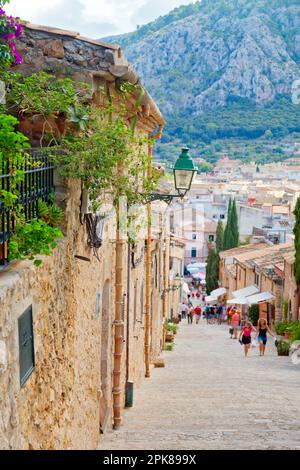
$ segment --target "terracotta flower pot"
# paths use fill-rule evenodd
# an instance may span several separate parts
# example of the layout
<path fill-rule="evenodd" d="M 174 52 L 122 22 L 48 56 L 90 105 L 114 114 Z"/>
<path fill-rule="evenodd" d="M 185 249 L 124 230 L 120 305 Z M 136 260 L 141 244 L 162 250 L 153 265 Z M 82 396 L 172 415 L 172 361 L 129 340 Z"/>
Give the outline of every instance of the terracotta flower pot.
<path fill-rule="evenodd" d="M 289 352 L 288 351 L 286 352 L 279 352 L 277 351 L 278 356 L 289 356 Z"/>
<path fill-rule="evenodd" d="M 25 114 L 20 117 L 19 130 L 21 132 L 28 137 L 31 144 L 34 147 L 44 146 L 50 143 L 53 138 L 58 139 L 66 135 L 69 124 L 67 120 L 65 115 L 63 113 L 56 116 L 49 116 L 45 117 L 39 114 Z"/>
<path fill-rule="evenodd" d="M 285 330 L 284 334 L 284 338 L 286 339 L 290 339 L 291 336 L 291 332 L 289 330 Z"/>

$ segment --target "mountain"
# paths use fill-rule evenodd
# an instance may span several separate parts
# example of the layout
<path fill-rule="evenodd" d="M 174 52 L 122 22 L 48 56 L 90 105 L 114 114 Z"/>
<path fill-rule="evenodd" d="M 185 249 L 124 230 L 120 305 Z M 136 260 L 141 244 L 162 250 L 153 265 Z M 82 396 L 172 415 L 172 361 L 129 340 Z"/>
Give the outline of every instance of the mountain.
<path fill-rule="evenodd" d="M 192 4 L 180 7 L 131 33 L 104 39 L 120 44 L 162 110 L 168 122 L 163 142 L 187 142 L 197 149 L 200 145 L 232 139 L 254 140 L 266 136 L 276 142 L 294 132 L 300 132 L 300 104 L 293 103 L 291 90 L 294 82 L 300 79 L 300 0 L 203 0 Z"/>

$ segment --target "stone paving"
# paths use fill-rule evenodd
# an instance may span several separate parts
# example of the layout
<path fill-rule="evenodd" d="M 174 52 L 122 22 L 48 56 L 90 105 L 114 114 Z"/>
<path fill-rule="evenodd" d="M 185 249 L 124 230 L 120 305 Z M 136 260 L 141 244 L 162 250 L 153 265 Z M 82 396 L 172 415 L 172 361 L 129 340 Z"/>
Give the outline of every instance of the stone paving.
<path fill-rule="evenodd" d="M 237 341 L 229 338 L 228 327 L 223 325 L 208 325 L 202 319 L 200 324 L 187 325 L 186 321 L 181 322 L 179 332 L 176 338 L 174 352 L 164 352 L 166 364 L 165 369 L 153 369 L 151 379 L 145 379 L 140 389 L 134 391 L 134 407 L 123 411 L 123 425 L 120 430 L 109 432 L 101 441 L 100 449 L 112 450 L 141 449 L 151 450 L 240 449 L 300 449 L 300 366 L 294 366 L 288 357 L 277 357 L 272 339 L 269 340 L 265 357 L 259 357 L 258 348 L 252 349 L 248 358 L 244 357 L 242 348 Z"/>

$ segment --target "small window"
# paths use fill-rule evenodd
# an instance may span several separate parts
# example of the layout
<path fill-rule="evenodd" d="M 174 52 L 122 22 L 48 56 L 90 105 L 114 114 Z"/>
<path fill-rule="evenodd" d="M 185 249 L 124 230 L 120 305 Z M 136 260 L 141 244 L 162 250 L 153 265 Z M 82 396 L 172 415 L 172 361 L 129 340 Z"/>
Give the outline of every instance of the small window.
<path fill-rule="evenodd" d="M 173 234 L 175 231 L 175 226 L 174 213 L 173 213 L 171 214 L 170 215 L 170 230 Z"/>
<path fill-rule="evenodd" d="M 18 323 L 19 337 L 19 354 L 20 376 L 20 381 L 22 387 L 26 382 L 32 373 L 34 369 L 35 365 L 34 356 L 34 347 L 33 328 L 32 305 L 19 317 Z"/>
<path fill-rule="evenodd" d="M 195 234 L 196 233 L 192 234 L 192 240 L 196 240 L 197 239 L 197 235 Z"/>
<path fill-rule="evenodd" d="M 254 282 L 257 287 L 259 287 L 259 284 L 260 278 L 259 274 L 255 273 L 254 278 Z"/>
<path fill-rule="evenodd" d="M 223 214 L 221 214 L 220 217 L 221 220 L 224 220 L 225 219 L 225 215 Z"/>
<path fill-rule="evenodd" d="M 218 218 L 217 214 L 214 214 L 213 217 L 213 219 L 217 219 Z"/>
<path fill-rule="evenodd" d="M 197 249 L 196 248 L 192 248 L 191 251 L 191 256 L 192 258 L 196 258 L 197 256 Z"/>
<path fill-rule="evenodd" d="M 209 235 L 209 242 L 214 242 L 214 235 Z"/>

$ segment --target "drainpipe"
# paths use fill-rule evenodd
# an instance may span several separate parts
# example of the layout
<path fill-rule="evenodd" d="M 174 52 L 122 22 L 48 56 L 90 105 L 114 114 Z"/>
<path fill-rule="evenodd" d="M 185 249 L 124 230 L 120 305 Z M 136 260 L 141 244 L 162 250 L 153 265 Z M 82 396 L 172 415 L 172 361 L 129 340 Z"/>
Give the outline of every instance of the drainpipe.
<path fill-rule="evenodd" d="M 126 317 L 127 315 L 126 324 L 126 391 L 125 389 L 126 396 L 126 400 L 125 406 L 128 407 L 132 406 L 133 392 L 133 384 L 129 382 L 129 362 L 130 346 L 130 312 L 131 288 L 130 290 L 131 284 L 131 246 L 128 242 L 127 257 L 127 306 Z"/>
<path fill-rule="evenodd" d="M 151 231 L 152 221 L 151 206 L 151 202 L 147 204 L 147 233 L 146 256 L 146 298 L 145 333 L 144 347 L 145 365 L 145 377 L 148 378 L 150 377 L 150 366 L 151 352 L 150 350 L 151 346 L 151 309 L 151 253 L 152 235 Z M 164 126 L 160 125 L 155 135 L 149 136 L 148 149 L 148 157 L 147 177 L 151 179 L 152 173 L 152 154 L 153 146 L 149 139 L 160 139 L 162 134 L 163 127 Z"/>
<path fill-rule="evenodd" d="M 146 304 L 145 339 L 144 349 L 145 357 L 145 375 L 148 379 L 150 376 L 150 345 L 151 341 L 150 337 L 151 327 L 151 245 L 152 241 L 151 226 L 151 202 L 147 204 L 147 233 L 146 256 Z M 150 178 L 152 174 L 152 146 L 149 142 L 148 149 L 148 153 L 149 161 L 147 171 L 147 177 Z"/>
<path fill-rule="evenodd" d="M 125 241 L 121 225 L 122 205 L 120 199 L 117 203 L 116 212 L 116 220 L 117 224 L 116 231 L 116 265 L 115 274 L 116 278 L 115 285 L 115 310 L 114 333 L 114 358 L 113 381 L 113 425 L 114 429 L 118 429 L 121 425 L 121 383 L 123 338 L 124 332 L 123 309 L 124 303 L 123 288 L 123 270 L 124 262 L 123 258 Z M 122 166 L 118 164 L 117 172 L 119 177 L 122 173 Z"/>
<path fill-rule="evenodd" d="M 167 234 L 165 236 L 165 241 L 164 246 L 165 244 L 164 257 L 164 284 L 163 305 L 163 348 L 165 344 L 166 331 L 165 333 L 165 326 L 164 326 L 166 318 L 168 317 L 168 301 L 169 291 L 168 293 L 169 285 L 169 248 L 170 250 L 169 244 L 169 240 Z"/>

